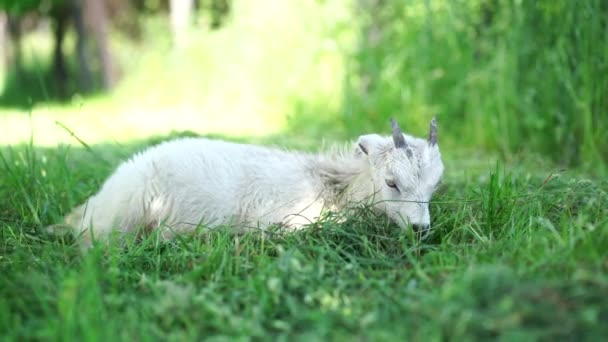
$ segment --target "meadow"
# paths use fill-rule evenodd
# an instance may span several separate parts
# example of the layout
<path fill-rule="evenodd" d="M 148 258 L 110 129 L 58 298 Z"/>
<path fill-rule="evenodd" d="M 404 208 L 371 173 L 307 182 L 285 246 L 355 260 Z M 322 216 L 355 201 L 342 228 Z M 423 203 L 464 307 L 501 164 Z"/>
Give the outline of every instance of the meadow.
<path fill-rule="evenodd" d="M 51 86 L 44 83 L 45 62 L 37 57 L 46 50 L 43 36 L 28 36 L 29 63 L 37 95 L 11 84 L 10 70 L 5 70 L 5 93 L 0 99 L 0 331 L 3 340 L 353 340 L 603 340 L 608 334 L 608 183 L 606 176 L 608 35 L 603 2 L 592 0 L 577 8 L 568 1 L 511 2 L 473 1 L 388 2 L 375 19 L 352 10 L 348 1 L 316 2 L 296 1 L 267 10 L 269 1 L 258 0 L 259 7 L 238 1 L 232 23 L 215 32 L 193 30 L 193 43 L 175 52 L 160 33 L 167 29 L 160 18 L 147 18 L 144 44 L 134 46 L 117 35 L 112 42 L 128 75 L 113 93 L 72 97 L 67 103 L 50 100 Z M 423 241 L 364 208 L 327 215 L 307 229 L 293 234 L 230 234 L 230 227 L 219 227 L 164 243 L 153 234 L 127 246 L 97 246 L 83 256 L 70 236 L 50 236 L 43 230 L 97 190 L 119 162 L 142 148 L 179 136 L 200 135 L 312 151 L 371 132 L 388 134 L 388 116 L 396 116 L 405 132 L 423 136 L 429 119 L 436 114 L 439 121 L 439 141 L 446 166 L 443 183 L 431 202 L 432 234 Z M 383 34 L 369 42 L 366 38 L 380 22 Z M 479 20 L 479 12 L 492 14 L 492 20 Z"/>

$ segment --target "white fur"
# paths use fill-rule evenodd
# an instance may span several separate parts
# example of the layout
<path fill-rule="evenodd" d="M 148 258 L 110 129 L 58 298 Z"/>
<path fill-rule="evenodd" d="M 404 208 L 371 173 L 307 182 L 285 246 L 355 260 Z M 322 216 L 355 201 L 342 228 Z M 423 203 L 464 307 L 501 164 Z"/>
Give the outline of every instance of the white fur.
<path fill-rule="evenodd" d="M 410 151 L 395 148 L 392 138 L 375 135 L 363 135 L 351 151 L 337 150 L 323 154 L 310 154 L 201 138 L 178 139 L 152 147 L 122 163 L 106 181 L 98 192 L 66 217 L 66 223 L 82 234 L 81 240 L 84 247 L 90 246 L 92 236 L 103 239 L 113 230 L 128 232 L 142 228 L 147 230 L 160 229 L 162 237 L 169 238 L 174 234 L 192 231 L 199 225 L 208 226 L 229 225 L 238 229 L 253 227 L 264 228 L 272 224 L 282 224 L 288 227 L 297 228 L 316 220 L 324 208 L 338 209 L 358 203 L 370 203 L 405 229 L 408 223 L 428 227 L 430 223 L 428 204 L 432 194 L 443 173 L 443 166 L 438 146 L 432 145 L 425 140 L 404 135 Z M 386 178 L 396 183 L 399 190 L 386 186 Z"/>

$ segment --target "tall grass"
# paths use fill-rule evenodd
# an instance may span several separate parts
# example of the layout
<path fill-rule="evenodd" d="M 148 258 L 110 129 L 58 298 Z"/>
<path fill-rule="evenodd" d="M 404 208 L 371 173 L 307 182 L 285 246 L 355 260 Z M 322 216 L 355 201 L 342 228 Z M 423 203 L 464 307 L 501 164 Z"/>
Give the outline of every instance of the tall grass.
<path fill-rule="evenodd" d="M 413 129 L 421 131 L 430 117 L 438 112 L 444 141 L 464 146 L 497 150 L 506 156 L 528 150 L 547 155 L 556 161 L 568 165 L 582 165 L 590 168 L 605 169 L 608 158 L 608 2 L 600 0 L 571 1 L 566 0 L 517 1 L 507 0 L 478 0 L 470 1 L 426 0 L 422 1 L 363 1 L 357 13 L 361 29 L 359 47 L 352 55 L 346 86 L 343 116 L 349 132 L 359 131 L 362 127 L 377 130 L 386 126 L 386 117 L 399 113 Z"/>
<path fill-rule="evenodd" d="M 132 73 L 113 95 L 96 100 L 81 99 L 51 115 L 32 108 L 30 121 L 45 114 L 58 120 L 81 142 L 79 146 L 40 147 L 37 140 L 49 134 L 48 126 L 13 125 L 8 127 L 26 130 L 30 142 L 13 147 L 1 136 L 0 157 L 0 333 L 3 340 L 195 340 L 207 339 L 348 340 L 598 340 L 608 335 L 608 258 L 608 182 L 586 179 L 574 169 L 559 174 L 539 163 L 506 164 L 453 157 L 460 148 L 499 150 L 504 154 L 540 152 L 566 164 L 601 167 L 607 158 L 606 74 L 606 2 L 472 0 L 356 1 L 347 12 L 346 0 L 283 2 L 278 12 L 267 10 L 276 1 L 246 2 L 233 19 L 237 22 L 216 33 L 192 32 L 200 38 L 181 52 L 169 53 L 168 42 L 158 39 L 158 51 L 130 61 Z M 388 115 L 396 115 L 408 132 L 423 132 L 431 116 L 438 112 L 447 167 L 443 185 L 431 202 L 433 234 L 423 242 L 367 210 L 331 214 L 296 234 L 230 234 L 230 226 L 162 243 L 153 233 L 141 243 L 124 246 L 97 246 L 82 256 L 71 237 L 48 236 L 43 230 L 96 191 L 115 165 L 135 151 L 170 136 L 135 142 L 133 130 L 150 123 L 168 131 L 167 117 L 197 131 L 220 118 L 230 127 L 237 123 L 253 132 L 262 117 L 255 109 L 271 114 L 288 112 L 293 132 L 248 140 L 317 149 L 315 137 L 337 133 L 352 136 L 367 131 L 387 132 Z M 149 26 L 154 37 L 168 30 L 158 21 Z M 109 139 L 120 128 L 124 133 L 120 144 Z M 104 118 L 113 132 L 101 132 Z M 270 102 L 272 111 L 255 105 Z M 192 115 L 172 115 L 187 108 Z M 158 106 L 170 108 L 168 112 L 154 111 Z M 125 106 L 140 109 L 136 115 Z M 280 121 L 270 114 L 268 121 Z"/>
<path fill-rule="evenodd" d="M 580 166 L 601 173 L 606 170 L 608 139 L 608 2 L 601 0 L 553 0 L 525 1 L 507 0 L 333 1 L 321 2 L 295 1 L 281 4 L 267 0 L 236 1 L 232 15 L 223 28 L 211 32 L 199 27 L 190 32 L 190 41 L 181 52 L 172 50 L 166 17 L 144 17 L 141 43 L 135 44 L 114 33 L 111 45 L 126 77 L 113 95 L 85 102 L 77 95 L 69 106 L 52 106 L 46 114 L 36 105 L 31 112 L 37 131 L 58 131 L 43 125 L 56 119 L 98 143 L 108 137 L 99 131 L 98 111 L 112 121 L 112 139 L 140 138 L 170 128 L 180 130 L 193 128 L 199 132 L 262 135 L 279 132 L 288 126 L 301 137 L 320 136 L 352 137 L 363 132 L 385 132 L 389 116 L 396 115 L 406 130 L 422 134 L 432 115 L 438 115 L 442 148 L 462 147 L 511 155 L 528 152 L 544 155 L 563 165 Z M 42 62 L 45 53 L 50 57 L 50 43 L 39 33 L 25 40 L 25 47 L 38 51 L 24 62 L 40 60 L 27 87 L 16 87 L 9 72 L 0 106 L 11 107 L 18 103 L 27 108 L 55 91 Z M 29 122 L 8 110 L 1 140 L 26 141 L 14 127 Z M 48 145 L 57 139 L 48 134 L 37 138 Z"/>
<path fill-rule="evenodd" d="M 120 156 L 142 146 L 138 143 L 120 148 L 94 145 L 84 148 L 43 149 L 28 145 L 0 151 L 0 291 L 0 333 L 4 340 L 163 340 L 238 339 L 421 340 L 542 340 L 599 339 L 606 334 L 608 276 L 605 247 L 608 242 L 608 183 L 581 179 L 572 172 L 553 176 L 528 164 L 504 173 L 502 165 L 494 168 L 471 168 L 462 172 L 451 170 L 431 206 L 434 231 L 426 241 L 419 241 L 378 216 L 364 210 L 332 215 L 296 234 L 231 234 L 229 228 L 213 230 L 163 243 L 153 234 L 140 243 L 121 247 L 100 245 L 82 256 L 71 237 L 55 237 L 44 234 L 43 226 L 52 222 L 97 189 Z"/>

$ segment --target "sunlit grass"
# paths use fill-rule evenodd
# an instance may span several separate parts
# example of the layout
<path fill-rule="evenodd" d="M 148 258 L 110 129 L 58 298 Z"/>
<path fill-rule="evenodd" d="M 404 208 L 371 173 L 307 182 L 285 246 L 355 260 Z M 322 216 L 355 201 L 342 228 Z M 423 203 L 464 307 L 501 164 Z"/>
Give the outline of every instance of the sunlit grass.
<path fill-rule="evenodd" d="M 0 289 L 0 329 L 8 340 L 38 339 L 195 340 L 206 338 L 302 338 L 350 340 L 354 338 L 374 340 L 483 340 L 500 338 L 508 340 L 596 340 L 606 335 L 608 264 L 604 251 L 608 238 L 608 185 L 605 181 L 585 179 L 571 172 L 555 172 L 533 164 L 483 166 L 484 162 L 463 160 L 448 166 L 444 183 L 431 203 L 433 234 L 424 242 L 364 209 L 328 216 L 297 234 L 230 234 L 230 226 L 163 243 L 153 234 L 139 243 L 123 247 L 98 245 L 86 255 L 80 255 L 71 236 L 55 237 L 45 234 L 43 229 L 98 188 L 120 156 L 141 147 L 136 145 L 40 149 L 29 145 L 2 150 L 0 156 Z"/>
<path fill-rule="evenodd" d="M 0 108 L 0 331 L 4 340 L 600 340 L 608 334 L 608 184 L 604 178 L 588 176 L 587 169 L 569 169 L 550 161 L 554 138 L 573 139 L 578 120 L 553 124 L 544 108 L 571 108 L 567 97 L 555 91 L 556 82 L 546 82 L 546 68 L 520 75 L 516 68 L 520 50 L 538 43 L 534 40 L 511 47 L 529 32 L 516 32 L 493 47 L 494 38 L 477 39 L 470 21 L 481 2 L 388 2 L 387 18 L 393 18 L 375 49 L 358 51 L 360 22 L 369 19 L 369 12 L 353 17 L 346 1 L 238 1 L 230 25 L 212 33 L 198 26 L 179 52 L 171 47 L 167 24 L 162 17 L 146 18 L 144 39 L 138 46 L 116 35 L 112 47 L 122 68 L 123 81 L 111 94 L 75 96 L 68 103 L 37 102 L 31 109 Z M 298 234 L 231 234 L 228 227 L 162 242 L 153 234 L 138 244 L 97 246 L 87 255 L 81 255 L 71 236 L 48 236 L 42 227 L 57 222 L 76 205 L 101 188 L 102 183 L 120 161 L 145 147 L 175 136 L 193 133 L 319 151 L 326 142 L 344 141 L 364 132 L 388 133 L 388 116 L 395 115 L 406 131 L 423 137 L 431 116 L 438 113 L 440 144 L 446 167 L 443 183 L 430 204 L 434 233 L 426 241 L 399 230 L 384 218 L 362 209 L 329 215 Z M 43 70 L 42 62 L 34 57 L 49 53 L 49 39 L 35 33 L 25 43 L 29 64 Z M 604 121 L 590 122 L 591 89 L 583 91 L 578 105 L 586 112 L 585 131 L 594 128 L 593 135 L 599 142 Z M 551 72 L 547 80 L 576 81 L 567 64 L 555 64 L 565 69 Z M 499 18 L 495 28 L 522 27 L 513 24 L 508 10 Z M 375 87 L 362 92 L 361 83 L 366 72 L 376 76 Z M 521 93 L 516 77 L 531 77 L 521 83 L 541 92 Z M 479 43 L 483 58 L 475 61 L 472 42 Z M 580 23 L 585 32 L 602 26 Z M 583 154 L 581 165 L 598 161 Z M 562 119 L 574 118 L 573 112 L 560 113 Z M 588 136 L 589 151 L 597 146 Z M 577 142 L 568 140 L 572 152 Z M 561 51 L 547 50 L 550 57 Z"/>
<path fill-rule="evenodd" d="M 62 143 L 76 143 L 69 130 L 88 143 L 93 144 L 111 141 L 124 142 L 177 131 L 190 131 L 203 134 L 216 133 L 235 136 L 264 136 L 274 134 L 282 130 L 285 123 L 284 118 L 277 114 L 268 116 L 269 111 L 260 110 L 256 113 L 242 103 L 234 108 L 223 106 L 219 108 L 195 108 L 188 106 L 175 105 L 168 108 L 156 108 L 139 104 L 130 106 L 115 106 L 104 104 L 102 99 L 97 106 L 88 101 L 81 106 L 48 108 L 32 110 L 31 115 L 19 111 L 4 113 L 0 119 L 0 145 L 14 145 L 26 142 L 32 138 L 36 146 L 52 146 Z"/>
<path fill-rule="evenodd" d="M 58 122 L 91 144 L 107 141 L 127 141 L 170 132 L 187 130 L 203 134 L 209 133 L 236 136 L 263 136 L 272 135 L 285 130 L 288 117 L 296 115 L 299 109 L 295 104 L 311 102 L 328 114 L 337 112 L 342 99 L 343 55 L 348 37 L 342 37 L 341 32 L 352 32 L 339 27 L 341 20 L 346 20 L 345 3 L 318 4 L 298 3 L 290 4 L 276 3 L 266 6 L 241 2 L 231 16 L 230 24 L 215 32 L 198 26 L 189 33 L 187 44 L 180 50 L 175 50 L 171 45 L 166 17 L 150 17 L 144 25 L 144 42 L 135 45 L 118 36 L 113 42 L 113 51 L 122 69 L 123 81 L 112 94 L 83 98 L 77 95 L 67 104 L 50 104 L 42 102 L 28 110 L 7 108 L 0 111 L 0 145 L 17 144 L 29 141 L 32 135 L 36 145 L 47 146 L 74 141 L 66 130 L 56 124 Z M 40 68 L 39 59 L 50 55 L 50 44 L 40 32 L 28 36 L 24 43 L 28 53 L 26 61 Z M 311 20 L 316 16 L 332 16 L 332 20 Z M 70 41 L 66 47 L 66 51 L 74 44 Z"/>

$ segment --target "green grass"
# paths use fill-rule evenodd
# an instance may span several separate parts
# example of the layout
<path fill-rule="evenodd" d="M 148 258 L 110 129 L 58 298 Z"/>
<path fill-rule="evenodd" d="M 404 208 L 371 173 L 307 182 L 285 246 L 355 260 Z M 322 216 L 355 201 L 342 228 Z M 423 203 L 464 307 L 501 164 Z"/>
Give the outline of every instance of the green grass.
<path fill-rule="evenodd" d="M 4 82 L 0 100 L 0 145 L 28 143 L 32 129 L 36 146 L 54 146 L 58 143 L 73 143 L 74 139 L 55 123 L 59 122 L 91 143 L 104 143 L 110 141 L 126 142 L 175 131 L 191 130 L 201 134 L 220 133 L 233 136 L 269 136 L 285 131 L 289 121 L 301 111 L 315 111 L 317 117 L 337 112 L 342 96 L 343 61 L 341 32 L 340 23 L 348 20 L 345 1 L 332 1 L 324 4 L 306 1 L 280 3 L 270 0 L 257 0 L 254 4 L 242 0 L 231 17 L 230 24 L 217 31 L 208 31 L 201 24 L 188 33 L 190 38 L 181 50 L 175 50 L 171 44 L 170 29 L 166 16 L 142 16 L 142 39 L 137 42 L 130 41 L 118 32 L 113 32 L 110 41 L 114 57 L 123 77 L 120 84 L 109 94 L 76 94 L 63 102 L 56 100 L 57 84 L 52 82 L 48 65 L 52 50 L 50 35 L 42 30 L 27 35 L 23 40 L 25 76 L 19 81 L 11 70 L 2 73 Z M 66 52 L 72 51 L 74 37 L 66 36 Z"/>
<path fill-rule="evenodd" d="M 161 243 L 154 235 L 139 244 L 131 244 L 124 248 L 97 246 L 87 255 L 80 255 L 71 237 L 52 237 L 42 233 L 42 226 L 56 221 L 66 211 L 95 191 L 121 158 L 150 141 L 118 147 L 114 145 L 45 149 L 26 145 L 2 149 L 0 171 L 0 329 L 5 339 L 102 340 L 175 340 L 211 338 L 338 339 L 407 340 L 597 340 L 608 335 L 608 256 L 608 182 L 586 178 L 575 171 L 561 172 L 522 161 L 507 165 L 456 160 L 448 156 L 446 178 L 431 206 L 434 231 L 430 238 L 422 242 L 364 209 L 346 213 L 345 223 L 332 214 L 301 233 L 260 235 L 256 233 L 234 236 L 226 228 Z"/>
<path fill-rule="evenodd" d="M 505 156 L 523 151 L 540 152 L 563 165 L 584 166 L 591 170 L 606 171 L 608 153 L 608 2 L 601 0 L 586 0 L 581 2 L 565 0 L 514 1 L 508 0 L 427 0 L 423 1 L 369 1 L 361 3 L 383 3 L 372 9 L 365 8 L 358 11 L 361 32 L 357 48 L 349 54 L 343 109 L 340 118 L 344 120 L 349 132 L 359 132 L 362 126 L 374 132 L 383 126 L 389 116 L 399 113 L 408 119 L 403 125 L 417 129 L 424 128 L 432 115 L 437 114 L 441 125 L 458 134 L 446 136 L 454 144 L 499 152 Z"/>
<path fill-rule="evenodd" d="M 18 144 L 29 141 L 29 132 L 23 127 L 35 127 L 36 145 L 53 146 L 57 142 L 69 142 L 69 136 L 55 126 L 57 120 L 93 143 L 139 139 L 172 131 L 193 130 L 202 134 L 221 132 L 233 136 L 265 136 L 290 130 L 306 136 L 325 137 L 329 134 L 340 134 L 337 138 L 352 137 L 360 133 L 384 130 L 389 116 L 397 116 L 403 128 L 420 133 L 437 114 L 443 143 L 493 153 L 509 158 L 520 153 L 539 153 L 562 165 L 583 168 L 598 175 L 607 173 L 608 151 L 608 2 L 601 0 L 548 0 L 532 1 L 488 0 L 362 1 L 356 6 L 348 0 L 275 2 L 270 0 L 237 1 L 225 27 L 211 32 L 201 23 L 188 33 L 189 40 L 179 52 L 172 48 L 166 15 L 140 16 L 142 36 L 136 43 L 119 32 L 112 32 L 110 44 L 123 79 L 111 95 L 69 97 L 68 106 L 55 104 L 56 84 L 51 82 L 48 67 L 52 45 L 48 35 L 42 29 L 24 37 L 24 63 L 27 75 L 20 85 L 11 69 L 5 70 L 3 95 L 0 99 L 0 143 Z M 66 37 L 66 52 L 74 46 L 73 35 Z M 384 4 L 373 9 L 361 8 L 364 3 Z"/>
<path fill-rule="evenodd" d="M 0 109 L 0 335 L 7 340 L 152 340 L 247 339 L 418 340 L 601 340 L 608 336 L 608 184 L 606 180 L 608 87 L 607 2 L 555 0 L 529 1 L 481 0 L 384 1 L 378 10 L 355 10 L 350 1 L 238 1 L 225 27 L 213 32 L 196 27 L 181 51 L 172 50 L 166 18 L 156 16 L 142 17 L 142 39 L 136 44 L 113 31 L 110 44 L 125 78 L 111 94 L 77 95 L 58 103 L 47 65 L 51 44 L 43 29 L 26 36 L 24 43 L 26 77 L 19 80 L 5 69 Z M 96 246 L 89 254 L 81 255 L 70 237 L 47 236 L 42 230 L 96 191 L 120 160 L 140 148 L 167 138 L 167 132 L 185 132 L 314 150 L 322 139 L 331 142 L 369 132 L 388 132 L 388 116 L 396 116 L 404 130 L 422 136 L 432 115 L 438 115 L 440 144 L 447 165 L 444 184 L 431 203 L 433 235 L 422 242 L 364 209 L 329 216 L 307 230 L 291 235 L 230 234 L 229 227 L 160 243 L 154 236 L 125 248 Z M 374 24 L 380 31 L 369 35 Z"/>

